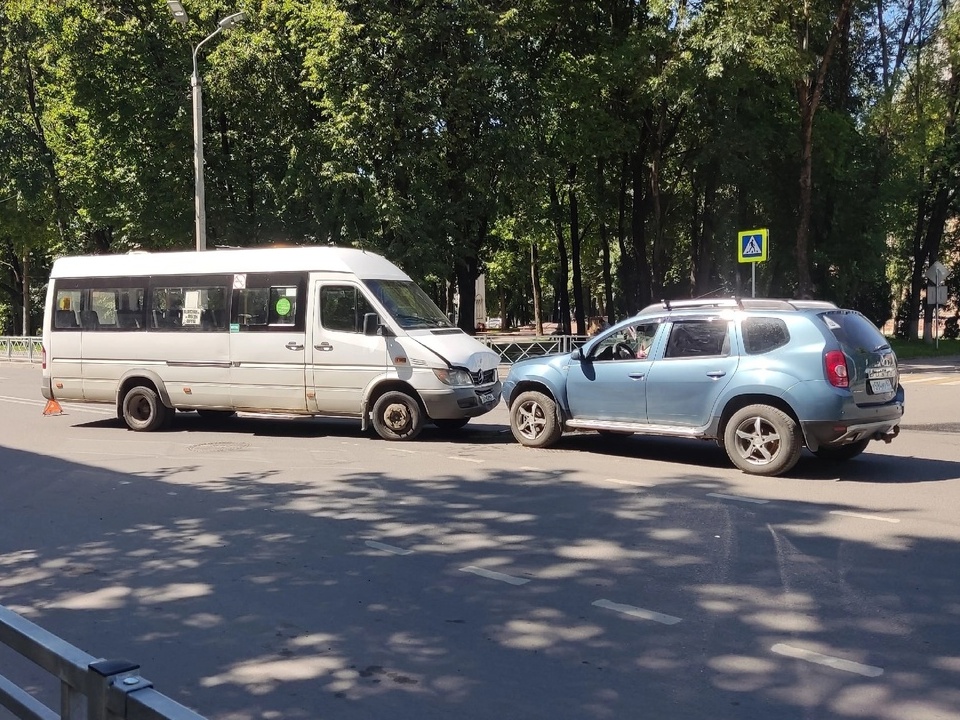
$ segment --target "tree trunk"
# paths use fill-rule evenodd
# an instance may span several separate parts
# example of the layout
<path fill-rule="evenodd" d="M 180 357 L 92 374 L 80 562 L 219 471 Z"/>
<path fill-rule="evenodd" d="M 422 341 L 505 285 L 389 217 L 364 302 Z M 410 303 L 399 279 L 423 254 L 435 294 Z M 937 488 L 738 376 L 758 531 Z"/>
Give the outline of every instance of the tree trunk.
<path fill-rule="evenodd" d="M 599 230 L 602 258 L 602 266 L 604 311 L 608 323 L 612 324 L 615 320 L 615 310 L 613 304 L 613 296 L 610 243 L 607 224 L 605 219 L 606 215 L 606 190 L 604 174 L 605 170 L 604 158 L 598 156 L 597 163 L 597 212 L 600 219 Z"/>
<path fill-rule="evenodd" d="M 551 179 L 549 183 L 550 200 L 554 222 L 554 227 L 558 248 L 558 272 L 556 286 L 556 291 L 558 310 L 557 321 L 559 334 L 571 335 L 569 290 L 568 289 L 569 275 L 569 259 L 567 253 L 562 223 L 562 209 L 555 181 Z"/>
<path fill-rule="evenodd" d="M 633 192 L 631 212 L 631 237 L 632 249 L 637 271 L 637 296 L 638 306 L 627 311 L 634 314 L 650 303 L 652 298 L 650 266 L 647 253 L 643 207 L 644 195 L 644 184 L 642 158 L 639 152 L 633 152 L 631 156 L 631 169 Z"/>
<path fill-rule="evenodd" d="M 713 280 L 715 261 L 713 248 L 716 230 L 716 211 L 719 174 L 719 163 L 712 159 L 705 169 L 703 183 L 703 203 L 694 222 L 691 278 L 693 289 L 693 296 L 699 297 L 713 290 Z"/>
<path fill-rule="evenodd" d="M 620 185 L 618 196 L 618 207 L 617 240 L 620 253 L 620 262 L 618 268 L 618 281 L 620 286 L 622 301 L 621 311 L 625 314 L 630 314 L 631 309 L 638 307 L 640 303 L 638 296 L 636 277 L 636 266 L 631 244 L 627 244 L 627 192 L 630 168 L 628 156 L 624 155 L 621 165 Z"/>
<path fill-rule="evenodd" d="M 538 250 L 536 239 L 531 239 L 531 273 L 533 301 L 533 306 L 535 329 L 536 335 L 543 335 L 543 324 L 541 307 L 542 297 L 542 291 L 540 277 Z"/>
<path fill-rule="evenodd" d="M 22 271 L 21 279 L 22 281 L 22 335 L 27 336 L 32 335 L 31 320 L 31 309 L 29 262 L 29 251 L 24 250 L 21 263 Z"/>
<path fill-rule="evenodd" d="M 812 283 L 809 251 L 812 210 L 812 180 L 813 124 L 822 95 L 826 74 L 836 47 L 848 25 L 847 20 L 853 0 L 842 0 L 837 17 L 831 29 L 831 33 L 819 64 L 813 71 L 796 81 L 797 98 L 800 114 L 800 164 L 798 218 L 796 241 L 796 260 L 798 271 L 797 295 L 801 298 L 811 298 L 815 290 Z M 807 18 L 800 44 L 804 52 L 809 51 L 809 18 Z"/>
<path fill-rule="evenodd" d="M 572 275 L 574 306 L 576 325 L 576 331 L 578 335 L 586 335 L 586 328 L 584 302 L 581 261 L 581 244 L 579 218 L 578 198 L 576 190 L 576 178 L 577 168 L 576 164 L 571 164 L 568 171 L 569 194 L 570 200 L 569 208 L 572 267 Z"/>
<path fill-rule="evenodd" d="M 465 257 L 458 260 L 455 267 L 456 276 L 459 293 L 459 303 L 457 325 L 468 334 L 474 335 L 476 331 L 475 316 L 475 305 L 476 281 L 479 276 L 479 269 L 477 259 Z"/>

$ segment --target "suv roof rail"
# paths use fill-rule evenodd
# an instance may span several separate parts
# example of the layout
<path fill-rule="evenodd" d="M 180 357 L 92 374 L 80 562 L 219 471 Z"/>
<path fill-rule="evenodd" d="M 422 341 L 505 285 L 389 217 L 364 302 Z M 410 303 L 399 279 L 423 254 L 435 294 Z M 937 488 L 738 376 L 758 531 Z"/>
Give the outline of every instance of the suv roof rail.
<path fill-rule="evenodd" d="M 783 299 L 777 298 L 746 298 L 738 296 L 724 298 L 708 298 L 675 300 L 663 299 L 659 306 L 651 305 L 646 309 L 652 309 L 660 307 L 668 311 L 683 309 L 708 308 L 736 308 L 741 310 L 749 309 L 786 310 L 815 309 L 834 309 L 838 307 L 833 303 L 828 301 Z"/>

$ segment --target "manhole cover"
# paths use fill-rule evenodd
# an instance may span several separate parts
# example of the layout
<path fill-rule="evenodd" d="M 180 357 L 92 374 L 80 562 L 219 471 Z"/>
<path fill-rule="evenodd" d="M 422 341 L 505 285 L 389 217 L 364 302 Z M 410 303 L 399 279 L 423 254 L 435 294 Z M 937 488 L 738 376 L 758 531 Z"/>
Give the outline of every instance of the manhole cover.
<path fill-rule="evenodd" d="M 188 446 L 188 449 L 193 452 L 204 453 L 220 453 L 244 450 L 248 448 L 248 444 L 244 443 L 224 442 L 213 442 L 209 443 L 204 443 Z"/>

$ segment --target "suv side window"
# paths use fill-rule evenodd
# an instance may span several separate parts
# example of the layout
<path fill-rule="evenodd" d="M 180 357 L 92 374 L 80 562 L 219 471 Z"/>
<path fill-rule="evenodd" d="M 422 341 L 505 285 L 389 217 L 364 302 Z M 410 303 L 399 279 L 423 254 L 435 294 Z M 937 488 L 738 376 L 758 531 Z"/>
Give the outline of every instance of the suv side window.
<path fill-rule="evenodd" d="M 609 335 L 600 342 L 593 353 L 593 360 L 598 361 L 646 359 L 659 325 L 655 323 L 641 323 L 622 328 L 616 332 Z"/>
<path fill-rule="evenodd" d="M 787 344 L 790 338 L 786 323 L 781 319 L 756 317 L 744 319 L 741 324 L 745 353 L 750 354 L 760 354 L 774 350 Z"/>
<path fill-rule="evenodd" d="M 719 356 L 725 356 L 730 354 L 729 321 L 717 319 L 705 320 L 681 321 L 674 323 L 671 329 L 664 357 L 673 358 Z"/>

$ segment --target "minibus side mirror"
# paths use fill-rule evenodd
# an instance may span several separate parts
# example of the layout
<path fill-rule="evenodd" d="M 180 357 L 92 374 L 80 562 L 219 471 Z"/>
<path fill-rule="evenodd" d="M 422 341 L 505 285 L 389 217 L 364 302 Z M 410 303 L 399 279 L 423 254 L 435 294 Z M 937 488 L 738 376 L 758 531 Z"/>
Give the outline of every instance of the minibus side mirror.
<path fill-rule="evenodd" d="M 379 335 L 388 336 L 392 336 L 392 332 L 385 326 L 381 324 L 378 314 L 374 313 L 365 313 L 363 321 L 363 334 L 366 336 L 375 336 Z"/>

